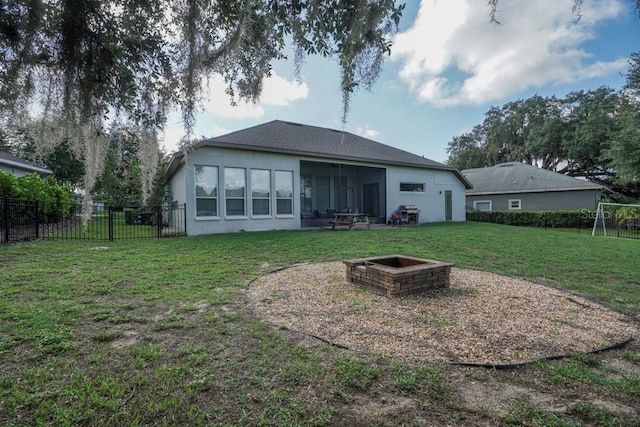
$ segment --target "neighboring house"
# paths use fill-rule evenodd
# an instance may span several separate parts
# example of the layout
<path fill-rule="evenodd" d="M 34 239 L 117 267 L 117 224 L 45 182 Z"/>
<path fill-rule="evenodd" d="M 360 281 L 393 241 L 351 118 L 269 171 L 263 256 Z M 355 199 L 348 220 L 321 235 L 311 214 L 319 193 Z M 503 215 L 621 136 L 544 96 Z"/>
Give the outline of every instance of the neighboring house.
<path fill-rule="evenodd" d="M 466 201 L 468 209 L 485 210 L 515 210 L 538 211 L 586 209 L 595 209 L 603 191 L 602 186 L 534 166 L 516 162 L 501 163 L 491 167 L 462 170 L 463 175 L 472 183 L 473 189 L 467 190 Z"/>
<path fill-rule="evenodd" d="M 19 157 L 13 155 L 6 152 L 0 151 L 0 171 L 9 173 L 19 177 L 35 172 L 44 177 L 51 175 L 54 172 L 46 168 L 35 165 Z"/>
<path fill-rule="evenodd" d="M 457 169 L 350 133 L 278 120 L 199 142 L 186 154 L 176 152 L 170 161 L 164 179 L 171 191 L 174 203 L 186 203 L 187 233 L 193 235 L 247 230 L 290 229 L 322 226 L 332 220 L 335 212 L 356 211 L 369 214 L 376 222 L 386 222 L 401 205 L 414 205 L 419 209 L 418 222 L 465 221 L 465 189 L 472 187 Z"/>

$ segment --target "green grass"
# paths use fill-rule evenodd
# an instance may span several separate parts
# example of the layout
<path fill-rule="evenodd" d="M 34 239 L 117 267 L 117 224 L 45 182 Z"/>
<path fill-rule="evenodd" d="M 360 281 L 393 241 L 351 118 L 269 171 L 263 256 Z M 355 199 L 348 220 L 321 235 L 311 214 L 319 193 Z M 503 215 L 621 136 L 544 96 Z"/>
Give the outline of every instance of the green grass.
<path fill-rule="evenodd" d="M 533 367 L 535 382 L 524 373 L 507 381 L 555 389 L 567 397 L 567 413 L 562 417 L 537 406 L 512 406 L 504 417 L 464 406 L 459 392 L 472 377 L 446 365 L 412 366 L 373 355 L 356 354 L 321 343 L 311 346 L 250 316 L 242 293 L 250 280 L 271 269 L 295 263 L 363 257 L 400 253 L 526 278 L 555 287 L 577 291 L 628 313 L 640 314 L 640 242 L 477 223 L 461 223 L 350 231 L 280 231 L 230 234 L 171 239 L 104 242 L 80 241 L 47 241 L 0 247 L 0 425 L 439 425 L 487 425 L 489 419 L 503 424 L 549 422 L 565 425 L 582 422 L 596 424 L 610 415 L 625 426 L 625 418 L 584 401 L 580 406 L 569 396 L 576 388 L 611 396 L 632 407 L 640 407 L 639 377 L 578 356 L 569 360 Z M 640 355 L 634 348 L 620 351 L 620 359 L 638 370 Z M 448 319 L 424 319 L 446 327 Z M 499 373 L 487 373 L 492 379 L 506 381 Z"/>

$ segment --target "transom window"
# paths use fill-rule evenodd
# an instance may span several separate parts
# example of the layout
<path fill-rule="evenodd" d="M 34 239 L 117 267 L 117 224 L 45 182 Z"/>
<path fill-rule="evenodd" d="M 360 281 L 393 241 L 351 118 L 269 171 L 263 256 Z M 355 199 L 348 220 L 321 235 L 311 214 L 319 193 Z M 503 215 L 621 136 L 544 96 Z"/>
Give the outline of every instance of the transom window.
<path fill-rule="evenodd" d="M 401 182 L 400 185 L 400 191 L 403 192 L 425 192 L 425 184 L 423 183 L 405 183 Z"/>
<path fill-rule="evenodd" d="M 196 217 L 218 217 L 218 167 L 212 166 L 195 165 Z"/>
<path fill-rule="evenodd" d="M 224 179 L 225 195 L 226 215 L 229 216 L 246 216 L 245 205 L 245 199 L 246 195 L 245 191 L 246 185 L 246 177 L 244 168 L 236 168 L 226 167 L 224 170 Z"/>
<path fill-rule="evenodd" d="M 252 205 L 252 214 L 256 216 L 266 216 L 270 215 L 271 175 L 271 170 L 255 169 L 251 169 L 251 183 Z"/>
<path fill-rule="evenodd" d="M 293 171 L 275 171 L 276 213 L 278 215 L 293 215 Z"/>

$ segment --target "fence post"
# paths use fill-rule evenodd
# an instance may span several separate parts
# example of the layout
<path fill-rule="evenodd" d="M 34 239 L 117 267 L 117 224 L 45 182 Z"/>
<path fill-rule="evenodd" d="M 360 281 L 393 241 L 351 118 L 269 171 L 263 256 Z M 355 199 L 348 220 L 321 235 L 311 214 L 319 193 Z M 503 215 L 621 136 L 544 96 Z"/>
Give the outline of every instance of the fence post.
<path fill-rule="evenodd" d="M 39 240 L 39 228 L 40 224 L 39 219 L 39 201 L 35 199 L 34 203 L 35 219 L 35 238 Z"/>
<path fill-rule="evenodd" d="M 156 206 L 156 217 L 157 233 L 157 237 L 159 240 L 162 236 L 162 208 L 162 207 L 163 206 L 160 205 Z"/>
<path fill-rule="evenodd" d="M 186 207 L 186 203 L 183 204 L 182 214 L 184 221 L 184 232 L 186 236 L 187 234 L 187 222 Z"/>
<path fill-rule="evenodd" d="M 9 196 L 5 195 L 3 199 L 3 214 L 2 219 L 4 234 L 4 244 L 9 244 L 9 234 L 10 236 L 9 229 Z"/>
<path fill-rule="evenodd" d="M 113 241 L 114 240 L 113 231 L 113 207 L 109 205 L 108 210 L 108 237 L 109 241 Z"/>

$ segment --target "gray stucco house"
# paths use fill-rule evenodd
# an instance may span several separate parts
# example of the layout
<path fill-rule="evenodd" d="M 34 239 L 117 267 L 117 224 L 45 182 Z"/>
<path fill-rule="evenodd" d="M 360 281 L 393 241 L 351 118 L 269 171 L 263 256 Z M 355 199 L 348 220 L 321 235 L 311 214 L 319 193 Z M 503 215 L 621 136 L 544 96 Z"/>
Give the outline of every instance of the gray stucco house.
<path fill-rule="evenodd" d="M 293 229 L 322 226 L 332 220 L 334 213 L 350 211 L 367 212 L 375 222 L 385 222 L 402 205 L 415 205 L 419 211 L 417 222 L 465 221 L 465 190 L 472 187 L 459 171 L 446 165 L 344 131 L 276 120 L 197 143 L 187 154 L 181 152 L 173 154 L 164 177 L 176 204 L 186 204 L 187 230 L 189 235 L 276 229 Z"/>
<path fill-rule="evenodd" d="M 0 151 L 0 171 L 6 172 L 19 177 L 35 172 L 44 177 L 51 175 L 53 172 L 49 169 L 41 167 L 29 162 L 26 160 L 6 152 Z"/>
<path fill-rule="evenodd" d="M 585 209 L 595 209 L 602 193 L 602 186 L 537 167 L 517 162 L 510 162 L 496 165 L 491 167 L 462 170 L 463 175 L 474 185 L 472 189 L 467 190 L 466 201 L 468 209 L 481 210 L 515 210 L 540 211 Z"/>

